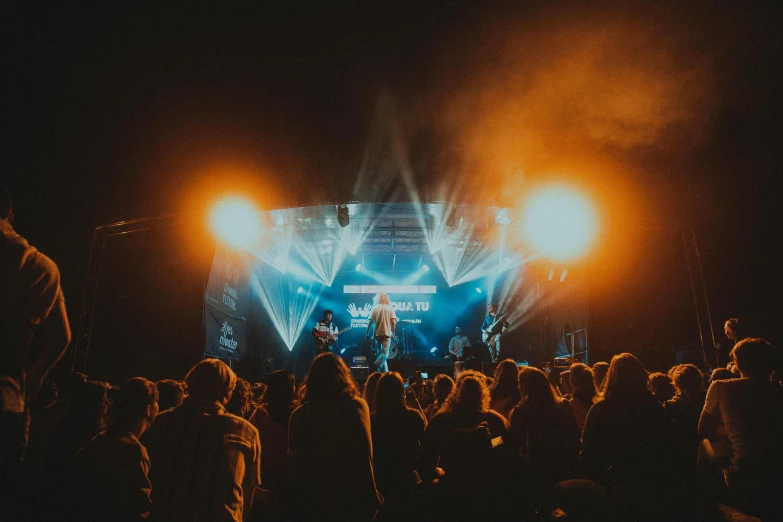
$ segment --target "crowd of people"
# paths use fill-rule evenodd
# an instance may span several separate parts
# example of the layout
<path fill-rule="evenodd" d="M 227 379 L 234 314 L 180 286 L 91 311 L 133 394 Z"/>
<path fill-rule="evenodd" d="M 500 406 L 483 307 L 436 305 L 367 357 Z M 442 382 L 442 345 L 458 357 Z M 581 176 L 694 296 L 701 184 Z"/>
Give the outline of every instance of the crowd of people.
<path fill-rule="evenodd" d="M 0 290 L 3 294 L 0 361 L 0 517 L 4 520 L 308 521 L 477 520 L 719 520 L 725 506 L 764 520 L 783 519 L 780 470 L 783 463 L 783 402 L 780 355 L 766 340 L 737 335 L 738 323 L 727 321 L 727 332 L 735 342 L 729 365 L 708 375 L 693 364 L 678 364 L 665 373 L 649 373 L 634 355 L 625 352 L 591 366 L 576 361 L 564 372 L 519 365 L 513 360 L 500 361 L 491 377 L 470 369 L 457 376 L 438 375 L 431 383 L 417 374 L 408 379 L 396 372 L 375 373 L 357 383 L 343 359 L 329 352 L 317 356 L 301 384 L 288 371 L 274 371 L 265 383 L 249 384 L 218 359 L 204 359 L 180 380 L 151 381 L 138 376 L 114 386 L 72 371 L 56 383 L 45 379 L 71 340 L 57 266 L 13 231 L 10 199 L 0 193 Z M 44 337 L 42 355 L 31 364 L 27 360 L 31 338 L 42 330 Z"/>
<path fill-rule="evenodd" d="M 664 376 L 675 393 L 662 397 L 652 393 L 657 375 L 650 373 L 628 352 L 613 357 L 604 378 L 595 385 L 593 368 L 579 362 L 557 375 L 507 360 L 497 365 L 493 378 L 475 371 L 463 371 L 456 380 L 440 374 L 431 382 L 403 378 L 398 372 L 375 373 L 360 387 L 341 358 L 328 352 L 317 357 L 299 386 L 290 371 L 275 371 L 264 384 L 251 385 L 218 359 L 201 360 L 181 381 L 152 382 L 137 376 L 115 387 L 72 372 L 56 386 L 44 386 L 30 407 L 29 442 L 13 473 L 6 469 L 5 510 L 15 520 L 543 520 L 567 516 L 567 520 L 715 520 L 721 503 L 768 520 L 778 519 L 783 401 L 773 346 L 761 339 L 747 338 L 735 346 L 728 378 L 715 371 L 710 377 L 691 364 L 676 365 Z"/>

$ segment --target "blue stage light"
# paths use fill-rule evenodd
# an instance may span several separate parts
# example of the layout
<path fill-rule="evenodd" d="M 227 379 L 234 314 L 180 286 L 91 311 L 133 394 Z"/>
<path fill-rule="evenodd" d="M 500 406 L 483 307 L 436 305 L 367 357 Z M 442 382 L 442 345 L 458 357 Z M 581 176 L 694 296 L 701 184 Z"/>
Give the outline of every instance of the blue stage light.
<path fill-rule="evenodd" d="M 474 290 L 478 293 L 482 293 L 482 292 L 481 288 L 478 287 Z"/>
<path fill-rule="evenodd" d="M 438 350 L 437 347 L 432 347 L 430 351 L 430 353 L 434 353 Z"/>
<path fill-rule="evenodd" d="M 358 264 L 357 264 L 355 268 L 357 272 L 362 270 L 362 264 L 360 263 Z"/>
<path fill-rule="evenodd" d="M 429 265 L 422 265 L 422 269 L 424 272 L 428 272 L 430 270 L 428 266 Z"/>
<path fill-rule="evenodd" d="M 346 350 L 347 349 L 343 348 L 340 350 L 340 354 L 344 354 L 344 353 Z"/>
<path fill-rule="evenodd" d="M 297 292 L 298 294 L 302 294 L 304 292 L 304 288 L 300 286 L 299 288 L 298 286 Z"/>

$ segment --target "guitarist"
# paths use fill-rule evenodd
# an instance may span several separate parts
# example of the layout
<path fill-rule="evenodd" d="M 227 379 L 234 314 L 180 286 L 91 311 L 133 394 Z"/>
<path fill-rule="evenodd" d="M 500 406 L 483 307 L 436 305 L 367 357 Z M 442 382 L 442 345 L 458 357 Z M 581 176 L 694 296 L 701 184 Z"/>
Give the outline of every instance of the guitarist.
<path fill-rule="evenodd" d="M 508 327 L 508 322 L 505 318 L 506 314 L 497 315 L 497 303 L 491 303 L 488 308 L 488 314 L 481 326 L 482 334 L 482 340 L 487 343 L 492 360 L 492 362 L 497 362 L 501 348 L 500 343 L 504 328 Z"/>
<path fill-rule="evenodd" d="M 331 351 L 339 354 L 339 347 L 337 338 L 338 330 L 336 324 L 332 322 L 333 312 L 328 309 L 324 311 L 323 319 L 319 320 L 313 328 L 312 333 L 314 340 L 314 346 L 317 354 Z"/>

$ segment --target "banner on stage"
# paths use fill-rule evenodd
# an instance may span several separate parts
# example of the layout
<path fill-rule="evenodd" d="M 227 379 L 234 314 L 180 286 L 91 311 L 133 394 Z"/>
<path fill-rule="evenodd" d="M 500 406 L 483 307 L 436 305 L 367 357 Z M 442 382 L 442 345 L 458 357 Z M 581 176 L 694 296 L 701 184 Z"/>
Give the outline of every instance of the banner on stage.
<path fill-rule="evenodd" d="M 204 299 L 205 304 L 233 318 L 247 320 L 249 306 L 250 286 L 248 278 L 250 273 L 250 266 L 244 255 L 239 252 L 219 246 L 216 251 Z"/>
<path fill-rule="evenodd" d="M 206 353 L 223 358 L 238 360 L 245 358 L 247 351 L 247 325 L 245 320 L 232 317 L 210 306 L 204 306 L 204 318 L 206 334 Z"/>

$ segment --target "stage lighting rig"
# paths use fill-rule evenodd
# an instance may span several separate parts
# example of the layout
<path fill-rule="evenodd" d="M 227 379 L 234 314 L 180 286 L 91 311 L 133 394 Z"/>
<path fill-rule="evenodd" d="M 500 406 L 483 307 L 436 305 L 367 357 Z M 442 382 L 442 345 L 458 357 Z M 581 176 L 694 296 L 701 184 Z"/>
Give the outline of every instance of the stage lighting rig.
<path fill-rule="evenodd" d="M 339 225 L 344 228 L 348 226 L 350 222 L 349 211 L 348 207 L 345 205 L 337 205 L 337 220 Z"/>

